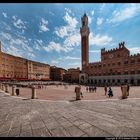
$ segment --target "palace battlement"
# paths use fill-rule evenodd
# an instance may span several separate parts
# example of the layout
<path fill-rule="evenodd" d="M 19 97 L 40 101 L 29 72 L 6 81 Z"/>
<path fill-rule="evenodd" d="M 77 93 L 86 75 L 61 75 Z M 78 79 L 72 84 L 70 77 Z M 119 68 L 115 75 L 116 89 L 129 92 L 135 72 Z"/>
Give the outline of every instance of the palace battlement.
<path fill-rule="evenodd" d="M 132 57 L 130 58 L 140 56 L 140 53 L 135 54 L 129 56 Z"/>
<path fill-rule="evenodd" d="M 120 50 L 127 49 L 125 50 L 129 51 L 125 46 L 125 42 L 121 42 L 120 44 L 119 42 L 119 47 L 117 49 L 117 47 L 110 50 L 105 50 L 105 48 L 101 49 L 101 54 L 104 54 L 113 53 L 117 51 L 122 51 Z"/>

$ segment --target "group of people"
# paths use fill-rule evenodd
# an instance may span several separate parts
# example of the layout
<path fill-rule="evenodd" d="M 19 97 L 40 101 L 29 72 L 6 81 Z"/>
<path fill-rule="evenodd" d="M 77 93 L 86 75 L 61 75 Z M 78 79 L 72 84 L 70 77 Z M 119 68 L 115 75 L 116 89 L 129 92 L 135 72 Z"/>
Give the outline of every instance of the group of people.
<path fill-rule="evenodd" d="M 90 86 L 88 87 L 87 85 L 86 89 L 87 93 L 88 91 L 91 92 L 96 92 L 96 88 L 97 90 L 96 86 Z"/>

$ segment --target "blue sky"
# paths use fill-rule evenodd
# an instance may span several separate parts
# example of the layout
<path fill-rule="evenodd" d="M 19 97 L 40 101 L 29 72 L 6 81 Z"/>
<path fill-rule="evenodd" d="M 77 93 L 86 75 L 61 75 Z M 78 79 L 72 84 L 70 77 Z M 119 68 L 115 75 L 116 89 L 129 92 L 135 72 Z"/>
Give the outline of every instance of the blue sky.
<path fill-rule="evenodd" d="M 118 47 L 118 43 L 125 40 L 125 46 L 129 49 L 131 54 L 140 53 L 140 4 L 130 3 L 124 4 L 126 3 L 92 3 L 85 4 L 79 3 L 64 3 L 40 3 L 5 4 L 0 3 L 0 38 L 3 46 L 2 51 L 18 56 L 33 60 L 68 69 L 69 68 L 74 68 L 81 67 L 81 39 L 80 35 L 81 19 L 85 11 L 89 18 L 89 26 L 90 30 L 89 41 L 89 48 L 90 62 L 100 61 L 100 50 L 105 47 L 107 50 Z"/>

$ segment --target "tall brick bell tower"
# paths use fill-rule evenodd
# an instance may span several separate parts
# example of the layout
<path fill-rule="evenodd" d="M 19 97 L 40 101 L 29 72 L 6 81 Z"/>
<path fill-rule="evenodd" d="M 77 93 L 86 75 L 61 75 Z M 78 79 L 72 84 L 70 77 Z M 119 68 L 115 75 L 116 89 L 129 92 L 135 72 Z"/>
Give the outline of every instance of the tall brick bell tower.
<path fill-rule="evenodd" d="M 81 39 L 81 66 L 83 74 L 85 71 L 86 73 L 86 66 L 88 66 L 89 62 L 89 33 L 90 33 L 88 25 L 88 18 L 86 14 L 83 14 L 85 15 L 81 18 L 82 26 L 80 29 Z"/>
<path fill-rule="evenodd" d="M 87 83 L 88 77 L 88 76 L 86 72 L 86 67 L 88 66 L 89 62 L 89 35 L 90 31 L 88 25 L 88 18 L 86 14 L 84 14 L 84 15 L 81 19 L 82 27 L 80 28 L 81 40 L 81 66 L 82 72 L 79 77 L 79 83 Z"/>

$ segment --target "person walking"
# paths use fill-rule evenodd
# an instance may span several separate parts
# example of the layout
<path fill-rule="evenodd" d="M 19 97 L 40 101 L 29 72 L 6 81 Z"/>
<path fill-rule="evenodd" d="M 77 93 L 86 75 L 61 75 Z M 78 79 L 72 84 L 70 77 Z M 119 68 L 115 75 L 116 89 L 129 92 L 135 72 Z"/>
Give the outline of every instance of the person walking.
<path fill-rule="evenodd" d="M 110 86 L 109 89 L 108 94 L 109 98 L 112 97 L 113 97 L 113 92 Z"/>
<path fill-rule="evenodd" d="M 107 85 L 104 86 L 105 96 L 107 92 Z"/>
<path fill-rule="evenodd" d="M 87 85 L 86 90 L 88 93 L 88 87 Z"/>
<path fill-rule="evenodd" d="M 128 83 L 127 86 L 127 96 L 129 96 L 130 85 Z"/>

